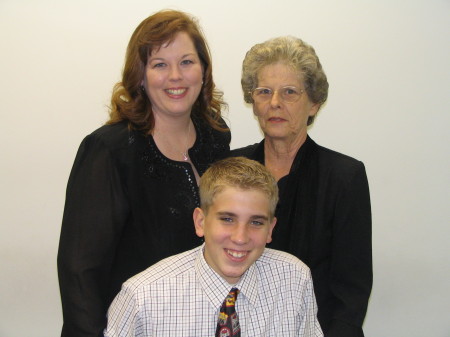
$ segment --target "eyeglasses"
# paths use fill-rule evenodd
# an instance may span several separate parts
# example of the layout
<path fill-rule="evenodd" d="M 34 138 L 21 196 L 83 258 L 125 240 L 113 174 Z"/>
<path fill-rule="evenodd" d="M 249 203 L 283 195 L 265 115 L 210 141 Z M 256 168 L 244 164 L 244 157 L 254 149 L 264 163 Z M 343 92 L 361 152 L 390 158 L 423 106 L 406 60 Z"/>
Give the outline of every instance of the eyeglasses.
<path fill-rule="evenodd" d="M 259 87 L 250 92 L 252 97 L 255 102 L 260 103 L 265 103 L 271 100 L 275 92 L 278 92 L 279 97 L 285 102 L 289 103 L 293 103 L 299 100 L 304 90 L 293 86 L 286 86 L 277 90 L 273 90 L 269 88 L 263 87 Z"/>

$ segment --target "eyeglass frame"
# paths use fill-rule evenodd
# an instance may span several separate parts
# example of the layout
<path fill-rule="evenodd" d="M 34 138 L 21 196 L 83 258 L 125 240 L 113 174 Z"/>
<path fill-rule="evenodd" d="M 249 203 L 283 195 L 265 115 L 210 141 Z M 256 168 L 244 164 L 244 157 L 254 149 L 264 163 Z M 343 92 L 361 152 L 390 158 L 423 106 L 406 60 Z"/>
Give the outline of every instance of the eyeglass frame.
<path fill-rule="evenodd" d="M 287 89 L 292 88 L 290 89 L 295 89 L 295 91 L 299 91 L 298 98 L 294 99 L 296 100 L 290 101 L 286 100 L 283 96 L 279 94 L 280 99 L 284 102 L 289 103 L 293 103 L 297 102 L 305 91 L 305 89 L 301 89 L 295 86 L 285 86 L 275 90 L 267 87 L 259 87 L 252 89 L 254 90 L 249 91 L 249 93 L 252 98 L 254 102 L 256 101 L 253 95 L 256 90 L 266 89 L 270 91 L 271 93 L 270 97 L 266 100 L 265 101 L 261 101 L 261 103 L 265 103 L 271 100 L 276 92 L 279 92 L 280 90 Z"/>

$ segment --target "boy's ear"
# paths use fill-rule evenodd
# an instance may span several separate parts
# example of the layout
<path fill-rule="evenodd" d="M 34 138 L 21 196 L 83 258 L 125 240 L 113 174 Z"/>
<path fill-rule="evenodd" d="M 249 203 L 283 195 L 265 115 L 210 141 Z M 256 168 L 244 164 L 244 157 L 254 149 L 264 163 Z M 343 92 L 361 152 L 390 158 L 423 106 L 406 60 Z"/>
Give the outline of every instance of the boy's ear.
<path fill-rule="evenodd" d="M 202 237 L 204 236 L 204 227 L 205 215 L 202 209 L 198 207 L 194 209 L 193 215 L 193 219 L 197 236 Z"/>
<path fill-rule="evenodd" d="M 269 226 L 269 230 L 267 238 L 266 243 L 270 243 L 272 240 L 272 233 L 277 221 L 277 219 L 275 216 Z"/>

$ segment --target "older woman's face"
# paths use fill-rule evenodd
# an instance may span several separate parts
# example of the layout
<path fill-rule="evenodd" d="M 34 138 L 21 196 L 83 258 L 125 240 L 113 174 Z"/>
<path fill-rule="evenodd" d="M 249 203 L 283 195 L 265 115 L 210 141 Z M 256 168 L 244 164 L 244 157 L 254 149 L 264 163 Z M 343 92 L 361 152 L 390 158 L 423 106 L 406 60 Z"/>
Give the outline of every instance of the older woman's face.
<path fill-rule="evenodd" d="M 307 121 L 309 116 L 313 116 L 318 112 L 319 105 L 311 102 L 306 92 L 302 93 L 299 100 L 292 103 L 283 101 L 279 94 L 278 90 L 287 86 L 293 86 L 305 90 L 303 82 L 299 75 L 290 67 L 281 63 L 277 63 L 266 66 L 260 70 L 257 77 L 258 81 L 258 87 L 265 87 L 271 89 L 274 93 L 270 100 L 262 103 L 255 101 L 253 104 L 253 110 L 258 119 L 261 128 L 266 138 L 276 139 L 288 142 L 293 142 L 306 136 L 307 130 Z"/>

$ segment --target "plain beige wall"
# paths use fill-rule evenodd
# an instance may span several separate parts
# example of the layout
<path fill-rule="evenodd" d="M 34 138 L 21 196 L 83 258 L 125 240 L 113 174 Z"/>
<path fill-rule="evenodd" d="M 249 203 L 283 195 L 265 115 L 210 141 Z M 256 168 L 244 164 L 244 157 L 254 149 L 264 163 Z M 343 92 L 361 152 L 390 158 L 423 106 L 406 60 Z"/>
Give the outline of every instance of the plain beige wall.
<path fill-rule="evenodd" d="M 245 53 L 253 44 L 275 36 L 288 34 L 301 37 L 316 48 L 330 82 L 330 96 L 309 134 L 319 143 L 362 160 L 366 165 L 371 191 L 373 219 L 374 286 L 365 326 L 366 336 L 448 337 L 450 333 L 448 316 L 450 264 L 448 242 L 450 238 L 449 219 L 449 174 L 450 2 L 446 0 L 414 1 L 268 1 L 260 0 L 234 1 L 212 1 L 54 0 L 0 0 L 0 118 L 0 180 L 0 337 L 44 336 L 58 336 L 62 321 L 56 269 L 56 256 L 67 180 L 80 140 L 105 121 L 111 87 L 119 79 L 128 38 L 139 22 L 154 11 L 167 7 L 182 9 L 197 16 L 206 34 L 213 54 L 215 79 L 229 104 L 229 111 L 226 115 L 233 134 L 232 148 L 260 141 L 261 136 L 250 108 L 243 103 L 240 87 L 240 66 Z"/>

